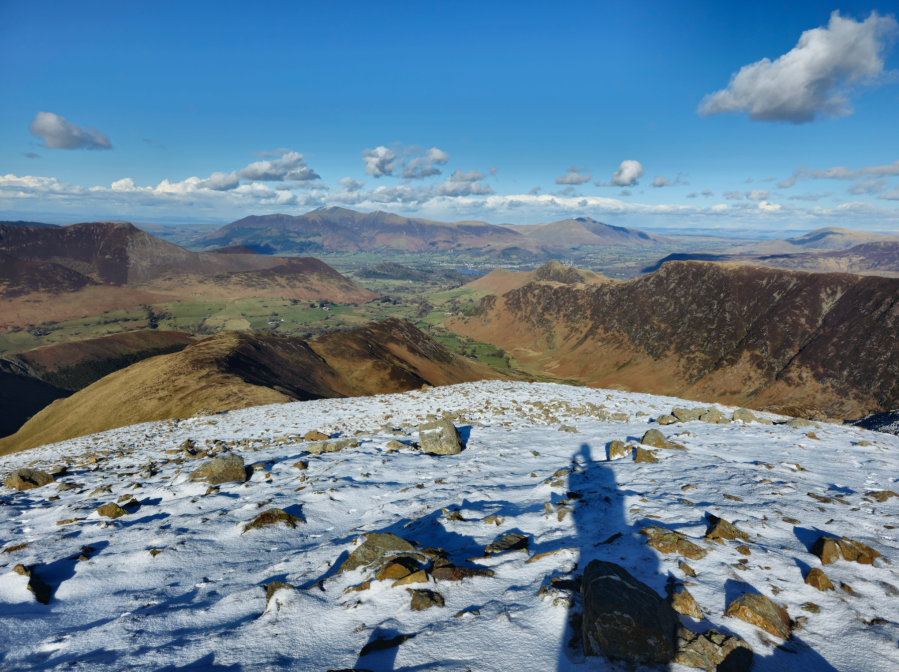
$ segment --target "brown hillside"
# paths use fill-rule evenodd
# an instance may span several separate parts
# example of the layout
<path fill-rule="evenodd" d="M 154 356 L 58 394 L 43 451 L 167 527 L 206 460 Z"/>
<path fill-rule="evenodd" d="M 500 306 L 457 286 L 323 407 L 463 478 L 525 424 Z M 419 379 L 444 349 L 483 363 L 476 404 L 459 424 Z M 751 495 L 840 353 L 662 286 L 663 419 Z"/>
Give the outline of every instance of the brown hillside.
<path fill-rule="evenodd" d="M 748 247 L 737 248 L 731 251 L 737 254 L 750 254 L 763 255 L 790 254 L 811 251 L 834 251 L 845 250 L 858 245 L 875 242 L 899 242 L 899 235 L 891 234 L 882 234 L 845 229 L 836 227 L 829 227 L 813 231 L 803 236 L 789 239 L 779 239 L 764 241 Z"/>
<path fill-rule="evenodd" d="M 899 406 L 899 280 L 843 274 L 815 274 L 727 264 L 688 261 L 666 263 L 655 273 L 623 283 L 582 286 L 533 283 L 500 296 L 485 296 L 470 318 L 451 318 L 446 325 L 456 332 L 504 347 L 523 363 L 551 375 L 582 380 L 587 384 L 754 407 L 789 405 L 821 408 L 832 416 L 850 418 Z"/>
<path fill-rule="evenodd" d="M 598 284 L 618 282 L 600 274 L 571 267 L 567 267 L 556 261 L 550 261 L 537 269 L 526 272 L 522 271 L 514 272 L 503 269 L 495 269 L 486 275 L 466 284 L 468 288 L 500 294 L 522 287 L 532 282 L 553 282 L 565 284 Z"/>
<path fill-rule="evenodd" d="M 556 222 L 533 225 L 523 225 L 508 227 L 526 236 L 532 241 L 558 247 L 590 245 L 600 246 L 621 245 L 636 245 L 641 246 L 672 242 L 667 238 L 633 229 L 608 225 L 588 217 L 579 217 Z"/>
<path fill-rule="evenodd" d="M 500 377 L 491 368 L 457 357 L 408 323 L 393 318 L 345 333 L 334 333 L 314 342 L 263 333 L 248 334 L 229 332 L 206 338 L 177 353 L 150 358 L 108 376 L 70 397 L 50 404 L 12 436 L 0 440 L 0 455 L 127 425 L 175 417 L 188 417 L 205 408 L 221 411 L 273 403 L 397 392 L 418 388 L 423 384 L 440 385 Z"/>

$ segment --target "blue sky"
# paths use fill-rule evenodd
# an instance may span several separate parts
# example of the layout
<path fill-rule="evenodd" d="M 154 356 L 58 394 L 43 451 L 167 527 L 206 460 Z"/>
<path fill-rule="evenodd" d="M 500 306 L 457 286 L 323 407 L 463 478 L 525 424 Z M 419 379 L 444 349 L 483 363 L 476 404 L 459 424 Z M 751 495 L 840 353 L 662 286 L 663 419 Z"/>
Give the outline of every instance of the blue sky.
<path fill-rule="evenodd" d="M 319 3 L 13 2 L 0 0 L 0 177 L 0 216 L 31 216 L 60 221 L 106 218 L 178 221 L 229 221 L 248 214 L 301 213 L 326 204 L 454 220 L 532 223 L 582 214 L 623 226 L 794 229 L 834 226 L 899 231 L 899 50 L 895 6 L 866 4 L 665 2 L 631 3 Z"/>

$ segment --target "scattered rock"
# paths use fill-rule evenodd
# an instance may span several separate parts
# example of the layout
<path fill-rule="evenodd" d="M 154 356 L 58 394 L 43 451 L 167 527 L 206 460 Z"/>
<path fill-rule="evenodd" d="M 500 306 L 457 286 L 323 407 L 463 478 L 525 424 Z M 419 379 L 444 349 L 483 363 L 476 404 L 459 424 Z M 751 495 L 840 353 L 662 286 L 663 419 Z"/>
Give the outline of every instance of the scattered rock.
<path fill-rule="evenodd" d="M 111 502 L 97 508 L 96 510 L 99 515 L 115 519 L 128 514 L 128 512 L 117 504 L 113 502 Z"/>
<path fill-rule="evenodd" d="M 295 463 L 291 466 L 300 470 L 307 470 L 309 466 L 308 462 L 303 460 L 300 460 Z"/>
<path fill-rule="evenodd" d="M 643 436 L 640 441 L 641 444 L 662 449 L 668 449 L 673 448 L 663 433 L 656 429 L 649 429 Z"/>
<path fill-rule="evenodd" d="M 407 640 L 414 638 L 417 634 L 403 634 L 390 638 L 376 639 L 367 643 L 360 652 L 359 657 L 362 657 L 376 651 L 384 650 L 397 647 Z M 371 672 L 357 668 L 356 668 L 356 672 Z M 353 672 L 344 670 L 342 671 L 332 671 L 335 672 Z"/>
<path fill-rule="evenodd" d="M 801 418 L 794 418 L 784 423 L 780 423 L 787 426 L 795 428 L 813 427 L 818 429 L 822 428 L 815 422 L 811 421 Z"/>
<path fill-rule="evenodd" d="M 672 411 L 672 415 L 677 418 L 678 421 L 683 422 L 687 422 L 695 420 L 699 420 L 700 416 L 708 409 L 701 409 L 703 408 L 696 409 L 674 408 Z"/>
<path fill-rule="evenodd" d="M 483 519 L 483 522 L 489 524 L 494 524 L 499 527 L 504 522 L 503 518 L 496 515 L 492 515 Z"/>
<path fill-rule="evenodd" d="M 732 421 L 741 421 L 745 423 L 758 422 L 759 420 L 752 411 L 744 408 L 739 408 L 734 411 L 732 417 Z"/>
<path fill-rule="evenodd" d="M 444 607 L 444 598 L 438 593 L 427 590 L 409 590 L 412 594 L 411 607 L 412 611 L 423 611 L 432 607 Z"/>
<path fill-rule="evenodd" d="M 265 586 L 266 592 L 266 606 L 265 611 L 268 612 L 274 597 L 274 611 L 278 611 L 283 606 L 292 601 L 291 597 L 296 595 L 296 588 L 291 584 L 278 581 L 273 581 Z"/>
<path fill-rule="evenodd" d="M 720 540 L 720 539 L 750 541 L 749 535 L 737 528 L 729 522 L 711 514 L 706 517 L 711 524 L 705 535 L 705 539 Z"/>
<path fill-rule="evenodd" d="M 692 578 L 696 578 L 697 574 L 692 568 L 683 561 L 679 561 L 678 564 L 679 569 L 686 575 Z"/>
<path fill-rule="evenodd" d="M 386 445 L 387 450 L 399 450 L 404 449 L 408 447 L 406 444 L 392 438 Z"/>
<path fill-rule="evenodd" d="M 724 672 L 749 672 L 752 666 L 753 651 L 747 643 L 738 637 L 726 635 L 713 629 L 700 634 L 681 627 L 677 632 L 677 655 L 673 661 L 689 667 Z"/>
<path fill-rule="evenodd" d="M 313 430 L 308 432 L 304 435 L 304 441 L 320 441 L 325 440 L 330 438 L 330 436 L 318 431 Z"/>
<path fill-rule="evenodd" d="M 578 433 L 578 430 L 574 427 L 567 425 L 560 425 L 558 431 L 562 432 L 573 433 Z"/>
<path fill-rule="evenodd" d="M 203 481 L 213 485 L 229 482 L 243 483 L 248 480 L 243 458 L 233 453 L 229 453 L 212 459 L 194 470 L 189 477 L 189 481 Z"/>
<path fill-rule="evenodd" d="M 529 539 L 525 536 L 514 532 L 510 532 L 488 545 L 485 549 L 485 555 L 501 553 L 518 550 L 526 550 L 529 544 Z"/>
<path fill-rule="evenodd" d="M 22 468 L 15 471 L 4 481 L 3 486 L 22 491 L 33 489 L 55 482 L 54 477 L 43 471 L 27 468 Z"/>
<path fill-rule="evenodd" d="M 699 420 L 703 422 L 715 424 L 726 424 L 731 422 L 731 419 L 727 418 L 723 412 L 716 408 L 711 407 L 705 410 L 705 412 L 700 415 Z"/>
<path fill-rule="evenodd" d="M 419 570 L 395 581 L 391 585 L 391 587 L 400 587 L 400 586 L 418 583 L 428 583 L 429 574 L 424 570 Z"/>
<path fill-rule="evenodd" d="M 817 539 L 810 552 L 818 557 L 824 565 L 831 564 L 840 559 L 861 564 L 873 564 L 874 559 L 881 556 L 879 552 L 866 545 L 852 540 L 846 537 L 838 538 L 826 536 L 822 536 Z"/>
<path fill-rule="evenodd" d="M 820 591 L 834 590 L 834 587 L 831 581 L 824 571 L 819 568 L 812 568 L 805 579 L 805 583 L 815 588 Z"/>
<path fill-rule="evenodd" d="M 747 556 L 751 555 L 751 550 L 748 546 L 744 545 L 740 545 L 736 547 L 737 552 L 743 555 Z"/>
<path fill-rule="evenodd" d="M 889 498 L 894 497 L 899 497 L 899 496 L 896 492 L 883 490 L 881 491 L 868 492 L 865 496 L 875 500 L 881 503 L 886 502 Z"/>
<path fill-rule="evenodd" d="M 307 452 L 313 454 L 317 454 L 337 452 L 350 448 L 358 447 L 359 444 L 357 440 L 352 438 L 343 438 L 329 441 L 322 441 L 311 443 L 305 448 Z"/>
<path fill-rule="evenodd" d="M 659 461 L 653 451 L 644 449 L 637 446 L 634 450 L 634 463 L 658 463 Z"/>
<path fill-rule="evenodd" d="M 649 537 L 647 544 L 664 554 L 679 553 L 690 559 L 699 560 L 707 555 L 707 551 L 689 540 L 681 533 L 657 526 L 649 526 L 640 530 L 640 534 Z"/>
<path fill-rule="evenodd" d="M 734 501 L 741 502 L 745 501 L 743 499 L 737 496 L 729 494 L 725 494 L 724 496 L 725 498 Z"/>
<path fill-rule="evenodd" d="M 385 558 L 402 553 L 415 553 L 415 547 L 407 541 L 391 533 L 371 533 L 366 535 L 366 541 L 353 551 L 340 567 L 339 572 L 351 571 L 360 567 L 365 567 Z"/>
<path fill-rule="evenodd" d="M 386 581 L 384 580 L 395 581 L 404 578 L 418 571 L 420 566 L 411 558 L 407 557 L 400 557 L 393 561 L 389 562 L 385 565 L 376 573 L 375 578 L 380 581 Z"/>
<path fill-rule="evenodd" d="M 457 429 L 448 419 L 436 419 L 421 424 L 419 428 L 419 439 L 422 449 L 426 453 L 436 455 L 454 455 L 462 452 L 462 441 Z"/>
<path fill-rule="evenodd" d="M 702 619 L 703 615 L 702 611 L 695 599 L 686 587 L 681 586 L 673 589 L 669 597 L 669 602 L 671 606 L 677 613 L 697 619 Z"/>
<path fill-rule="evenodd" d="M 820 606 L 812 602 L 805 602 L 799 607 L 803 610 L 812 613 L 820 613 Z"/>
<path fill-rule="evenodd" d="M 438 581 L 461 581 L 466 578 L 485 577 L 490 577 L 494 576 L 494 572 L 488 569 L 474 568 L 466 568 L 449 565 L 450 566 L 443 566 L 433 570 L 432 577 Z"/>
<path fill-rule="evenodd" d="M 675 637 L 680 624 L 678 615 L 664 599 L 617 564 L 593 559 L 586 567 L 583 575 L 581 591 L 583 607 L 582 620 L 583 643 L 586 655 L 602 655 L 611 660 L 619 660 L 634 664 L 660 665 L 670 663 L 675 657 Z"/>
<path fill-rule="evenodd" d="M 792 622 L 786 610 L 772 602 L 769 598 L 763 595 L 746 593 L 731 602 L 726 611 L 724 616 L 737 618 L 760 628 L 770 634 L 786 640 L 791 638 Z"/>
<path fill-rule="evenodd" d="M 298 523 L 305 523 L 303 519 L 288 513 L 279 508 L 271 508 L 259 514 L 249 523 L 244 527 L 244 532 L 254 529 L 260 529 L 263 527 L 283 523 L 292 529 L 296 528 Z"/>
<path fill-rule="evenodd" d="M 657 418 L 657 424 L 665 426 L 677 423 L 678 419 L 671 415 L 663 414 Z"/>

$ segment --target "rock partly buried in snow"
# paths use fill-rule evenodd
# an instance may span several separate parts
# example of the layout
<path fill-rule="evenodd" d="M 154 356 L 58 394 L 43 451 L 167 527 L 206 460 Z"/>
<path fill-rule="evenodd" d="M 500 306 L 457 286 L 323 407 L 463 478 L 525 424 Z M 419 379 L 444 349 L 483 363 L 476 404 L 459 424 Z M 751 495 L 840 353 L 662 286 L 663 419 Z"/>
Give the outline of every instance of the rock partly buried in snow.
<path fill-rule="evenodd" d="M 651 526 L 641 529 L 639 533 L 649 537 L 647 544 L 664 554 L 679 553 L 690 559 L 697 560 L 701 559 L 707 555 L 707 551 L 689 540 L 681 533 L 657 526 Z"/>
<path fill-rule="evenodd" d="M 298 523 L 306 522 L 303 519 L 288 513 L 279 508 L 271 508 L 259 514 L 249 523 L 245 526 L 244 532 L 254 529 L 259 529 L 266 526 L 283 524 L 292 529 L 296 528 Z"/>
<path fill-rule="evenodd" d="M 265 586 L 266 590 L 266 612 L 273 611 L 278 611 L 284 606 L 290 603 L 297 594 L 295 587 L 291 584 L 278 581 L 273 581 Z"/>
<path fill-rule="evenodd" d="M 781 424 L 794 428 L 814 427 L 815 428 L 820 429 L 820 425 L 818 423 L 801 418 L 792 418 L 792 419 Z"/>
<path fill-rule="evenodd" d="M 716 408 L 712 407 L 704 410 L 704 412 L 700 415 L 699 420 L 703 422 L 715 424 L 726 424 L 731 422 L 731 419 L 727 418 L 725 414 Z"/>
<path fill-rule="evenodd" d="M 664 414 L 657 418 L 657 424 L 665 426 L 677 423 L 678 419 L 672 415 Z"/>
<path fill-rule="evenodd" d="M 243 458 L 233 453 L 229 453 L 215 458 L 202 465 L 192 472 L 189 478 L 190 481 L 202 481 L 214 485 L 230 482 L 244 483 L 248 481 Z"/>
<path fill-rule="evenodd" d="M 747 643 L 738 637 L 726 635 L 713 629 L 701 634 L 695 633 L 685 628 L 679 628 L 677 632 L 677 654 L 674 661 L 689 667 L 722 672 L 749 672 L 752 666 L 753 651 Z"/>
<path fill-rule="evenodd" d="M 341 566 L 339 572 L 351 571 L 360 567 L 367 567 L 387 557 L 403 553 L 415 553 L 416 549 L 411 543 L 391 533 L 371 533 L 367 535 L 366 541 L 351 553 Z"/>
<path fill-rule="evenodd" d="M 100 516 L 106 517 L 114 519 L 127 515 L 128 512 L 117 504 L 112 502 L 111 502 L 97 508 L 96 510 Z"/>
<path fill-rule="evenodd" d="M 593 559 L 584 570 L 581 586 L 582 604 L 582 637 L 586 654 L 634 664 L 658 665 L 670 663 L 675 657 L 675 637 L 680 624 L 678 615 L 667 602 L 648 586 L 638 580 L 617 564 Z"/>
<path fill-rule="evenodd" d="M 640 441 L 641 444 L 656 448 L 665 449 L 669 449 L 673 447 L 664 435 L 658 429 L 649 429 L 643 436 Z"/>
<path fill-rule="evenodd" d="M 677 408 L 672 409 L 672 415 L 677 418 L 678 421 L 683 422 L 688 422 L 690 421 L 699 420 L 700 416 L 708 409 L 700 408 L 695 409 Z"/>
<path fill-rule="evenodd" d="M 653 451 L 638 447 L 634 448 L 634 463 L 657 463 L 660 461 Z"/>
<path fill-rule="evenodd" d="M 21 491 L 37 488 L 55 482 L 54 477 L 43 471 L 27 468 L 21 468 L 12 473 L 4 482 L 4 486 Z"/>
<path fill-rule="evenodd" d="M 462 452 L 462 440 L 455 426 L 448 419 L 436 419 L 421 424 L 419 428 L 419 440 L 423 452 L 436 455 L 455 455 Z"/>
<path fill-rule="evenodd" d="M 529 544 L 529 540 L 526 536 L 511 532 L 504 535 L 499 539 L 486 546 L 485 551 L 485 555 L 495 554 L 518 550 L 526 550 Z"/>
<path fill-rule="evenodd" d="M 626 456 L 629 450 L 625 443 L 619 440 L 612 440 L 609 444 L 608 449 L 609 459 L 618 459 Z"/>
<path fill-rule="evenodd" d="M 733 540 L 750 541 L 750 536 L 729 522 L 716 516 L 709 514 L 707 518 L 710 524 L 704 538 L 719 541 L 722 539 Z"/>
<path fill-rule="evenodd" d="M 702 611 L 692 594 L 683 586 L 678 586 L 673 588 L 669 597 L 669 602 L 674 610 L 678 613 L 684 615 L 689 616 L 695 619 L 702 619 L 703 615 Z"/>
<path fill-rule="evenodd" d="M 882 556 L 879 552 L 866 545 L 846 537 L 838 538 L 824 535 L 817 539 L 810 552 L 818 557 L 824 565 L 831 564 L 841 559 L 851 562 L 857 562 L 861 564 L 873 564 L 875 558 Z"/>
<path fill-rule="evenodd" d="M 747 409 L 743 408 L 738 408 L 733 413 L 733 421 L 741 421 L 745 423 L 758 422 L 758 419 L 753 412 Z"/>
<path fill-rule="evenodd" d="M 344 438 L 335 440 L 314 442 L 309 444 L 305 449 L 308 453 L 315 454 L 338 452 L 350 448 L 358 447 L 359 444 L 357 440 L 352 438 Z"/>
<path fill-rule="evenodd" d="M 325 440 L 330 438 L 330 436 L 319 431 L 311 430 L 304 435 L 305 441 L 320 441 Z"/>
<path fill-rule="evenodd" d="M 494 572 L 488 569 L 459 567 L 452 565 L 445 565 L 432 570 L 432 577 L 438 581 L 461 581 L 467 578 L 486 577 L 490 577 L 494 576 Z"/>
<path fill-rule="evenodd" d="M 766 596 L 757 594 L 745 593 L 731 602 L 726 611 L 725 616 L 739 619 L 756 626 L 768 633 L 786 640 L 790 638 L 793 624 L 786 610 L 774 603 Z"/>
<path fill-rule="evenodd" d="M 820 591 L 834 590 L 834 586 L 824 571 L 819 568 L 812 568 L 805 579 L 805 583 L 815 588 Z"/>
<path fill-rule="evenodd" d="M 427 590 L 416 590 L 408 589 L 412 594 L 412 598 L 410 607 L 414 611 L 423 611 L 432 607 L 444 607 L 444 598 L 438 593 Z"/>
<path fill-rule="evenodd" d="M 878 491 L 868 492 L 864 495 L 881 503 L 885 502 L 889 499 L 895 497 L 899 497 L 899 494 L 893 491 L 882 490 Z"/>

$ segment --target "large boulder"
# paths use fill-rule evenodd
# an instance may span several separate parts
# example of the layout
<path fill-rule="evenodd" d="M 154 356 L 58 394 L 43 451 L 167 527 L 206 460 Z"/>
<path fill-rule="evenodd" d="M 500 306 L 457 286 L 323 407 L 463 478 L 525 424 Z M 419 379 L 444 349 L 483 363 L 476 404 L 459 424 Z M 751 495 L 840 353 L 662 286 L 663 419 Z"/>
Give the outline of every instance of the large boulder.
<path fill-rule="evenodd" d="M 751 541 L 750 536 L 731 523 L 711 514 L 707 516 L 710 525 L 704 537 L 707 539 L 719 541 L 723 539 L 732 540 Z"/>
<path fill-rule="evenodd" d="M 691 409 L 681 408 L 673 408 L 671 415 L 673 415 L 679 422 L 687 422 L 695 420 L 699 420 L 701 415 L 709 409 L 702 408 Z"/>
<path fill-rule="evenodd" d="M 656 429 L 649 429 L 643 436 L 639 442 L 643 445 L 663 449 L 670 449 L 672 446 L 663 433 Z"/>
<path fill-rule="evenodd" d="M 632 576 L 622 567 L 614 563 L 593 559 L 585 568 L 581 585 L 583 609 L 582 618 L 582 635 L 586 655 L 604 656 L 611 660 L 618 660 L 633 664 L 659 665 L 669 663 L 675 659 L 676 647 L 676 635 L 681 621 L 669 603 L 648 586 Z"/>
<path fill-rule="evenodd" d="M 4 486 L 22 491 L 40 487 L 55 482 L 55 480 L 53 476 L 43 471 L 27 468 L 21 468 L 12 473 L 4 482 Z"/>
<path fill-rule="evenodd" d="M 419 441 L 423 452 L 436 455 L 454 455 L 462 452 L 462 440 L 455 426 L 448 419 L 434 419 L 419 425 Z"/>
<path fill-rule="evenodd" d="M 786 610 L 774 603 L 766 596 L 757 594 L 745 593 L 731 602 L 726 611 L 724 616 L 737 618 L 760 628 L 770 634 L 785 639 L 790 639 L 793 624 Z"/>
<path fill-rule="evenodd" d="M 727 418 L 725 414 L 718 409 L 710 406 L 699 418 L 700 421 L 715 424 L 723 424 L 730 423 L 731 419 Z"/>
<path fill-rule="evenodd" d="M 189 478 L 190 481 L 203 481 L 213 485 L 229 482 L 243 483 L 248 481 L 243 458 L 233 453 L 228 453 L 215 458 L 204 464 L 192 472 Z"/>

